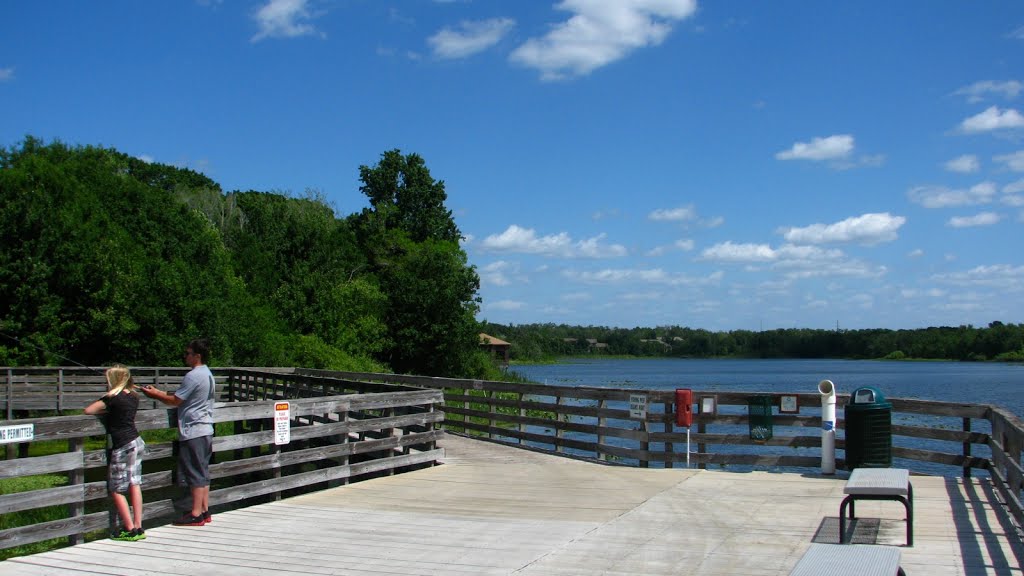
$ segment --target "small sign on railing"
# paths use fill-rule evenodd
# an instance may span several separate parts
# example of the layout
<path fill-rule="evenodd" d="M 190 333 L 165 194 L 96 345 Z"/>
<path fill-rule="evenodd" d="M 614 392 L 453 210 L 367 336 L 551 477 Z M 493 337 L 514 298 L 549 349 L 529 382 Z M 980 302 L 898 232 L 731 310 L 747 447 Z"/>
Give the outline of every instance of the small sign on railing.
<path fill-rule="evenodd" d="M 0 444 L 20 442 L 28 442 L 34 439 L 34 424 L 23 424 L 25 425 L 8 426 L 0 427 Z"/>
<path fill-rule="evenodd" d="M 275 445 L 287 445 L 290 441 L 290 407 L 288 402 L 276 402 L 275 405 L 274 427 L 275 433 Z"/>
<path fill-rule="evenodd" d="M 630 418 L 635 419 L 645 420 L 647 415 L 647 396 L 643 394 L 630 394 Z"/>

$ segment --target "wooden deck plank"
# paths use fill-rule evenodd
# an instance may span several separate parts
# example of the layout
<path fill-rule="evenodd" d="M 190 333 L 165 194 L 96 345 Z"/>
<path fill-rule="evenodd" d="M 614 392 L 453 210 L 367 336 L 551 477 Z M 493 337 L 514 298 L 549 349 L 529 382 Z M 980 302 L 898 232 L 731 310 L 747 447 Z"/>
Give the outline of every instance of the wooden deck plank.
<path fill-rule="evenodd" d="M 440 443 L 446 450 L 444 465 L 214 515 L 214 523 L 201 527 L 162 526 L 148 529 L 149 539 L 136 543 L 104 540 L 0 563 L 0 575 L 77 574 L 147 574 L 160 575 L 225 574 L 503 575 L 545 576 L 670 574 L 786 576 L 812 542 L 838 542 L 838 513 L 846 477 L 759 472 L 748 473 L 604 466 L 450 435 Z M 949 575 L 1022 574 L 1020 535 L 986 481 L 915 476 L 915 547 L 902 547 L 902 564 L 908 574 Z M 858 518 L 853 527 L 853 542 L 900 545 L 905 535 L 902 508 L 887 502 L 858 501 Z"/>

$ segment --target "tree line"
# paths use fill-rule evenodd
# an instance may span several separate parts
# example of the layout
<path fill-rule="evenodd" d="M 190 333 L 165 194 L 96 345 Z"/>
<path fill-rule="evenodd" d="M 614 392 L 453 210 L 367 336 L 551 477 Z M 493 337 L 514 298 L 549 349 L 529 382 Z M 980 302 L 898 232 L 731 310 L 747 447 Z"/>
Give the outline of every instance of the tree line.
<path fill-rule="evenodd" d="M 0 365 L 110 364 L 178 365 L 186 341 L 203 336 L 212 342 L 214 365 L 291 366 L 488 379 L 502 378 L 492 359 L 481 349 L 478 334 L 484 332 L 510 342 L 512 359 L 534 361 L 569 355 L 603 354 L 678 357 L 829 358 L 938 358 L 962 360 L 1024 360 L 1024 326 L 994 322 L 983 328 L 968 326 L 902 330 L 788 330 L 715 332 L 677 326 L 628 329 L 547 324 L 503 325 L 479 321 L 479 277 L 460 245 L 461 234 L 446 203 L 445 183 L 434 179 L 421 156 L 389 150 L 374 165 L 359 166 L 360 187 L 369 204 L 357 213 L 341 215 L 317 192 L 300 195 L 254 190 L 224 192 L 218 183 L 190 169 L 144 161 L 109 148 L 47 143 L 30 136 L 17 145 L 0 150 L 0 328 Z"/>
<path fill-rule="evenodd" d="M 193 170 L 144 161 L 109 148 L 48 143 L 31 137 L 0 152 L 0 224 L 5 238 L 0 250 L 0 365 L 105 364 L 178 365 L 185 342 L 199 336 L 211 340 L 215 365 L 298 366 L 482 378 L 496 373 L 492 362 L 480 349 L 478 335 L 479 278 L 459 244 L 461 234 L 446 206 L 444 182 L 433 179 L 422 157 L 393 150 L 383 153 L 375 166 L 359 166 L 360 189 L 370 204 L 358 213 L 339 216 L 319 193 L 295 195 L 257 190 L 224 192 L 218 183 Z"/>
<path fill-rule="evenodd" d="M 1024 324 L 1006 324 L 995 320 L 986 327 L 963 326 L 897 330 L 883 329 L 841 330 L 783 329 L 760 331 L 741 330 L 716 332 L 677 326 L 650 328 L 619 328 L 546 324 L 506 325 L 484 323 L 483 329 L 489 334 L 512 343 L 510 355 L 514 361 L 546 361 L 562 356 L 603 355 L 620 355 L 644 357 L 703 358 L 724 357 L 741 358 L 941 359 L 969 361 L 1024 361 Z"/>

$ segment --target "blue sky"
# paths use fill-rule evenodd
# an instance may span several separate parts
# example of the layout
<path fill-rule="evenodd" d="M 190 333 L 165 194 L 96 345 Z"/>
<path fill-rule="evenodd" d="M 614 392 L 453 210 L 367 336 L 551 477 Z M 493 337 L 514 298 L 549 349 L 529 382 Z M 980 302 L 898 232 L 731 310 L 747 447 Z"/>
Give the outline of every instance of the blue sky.
<path fill-rule="evenodd" d="M 144 159 L 202 171 L 229 191 L 322 192 L 342 216 L 364 208 L 357 167 L 375 164 L 386 149 L 419 154 L 445 187 L 470 260 L 481 273 L 482 319 L 513 324 L 544 322 L 627 327 L 677 325 L 715 330 L 793 328 L 911 328 L 1024 320 L 1024 1 L 892 1 L 496 0 L 205 0 L 168 2 L 0 2 L 0 146 L 15 146 L 27 135 L 74 144 L 103 145 Z"/>

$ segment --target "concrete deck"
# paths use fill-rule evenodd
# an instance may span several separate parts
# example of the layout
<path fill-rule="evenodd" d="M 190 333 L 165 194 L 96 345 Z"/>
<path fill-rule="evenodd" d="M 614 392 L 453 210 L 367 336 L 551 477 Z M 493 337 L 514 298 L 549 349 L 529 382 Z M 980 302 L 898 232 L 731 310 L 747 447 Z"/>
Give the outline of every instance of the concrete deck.
<path fill-rule="evenodd" d="M 449 435 L 445 442 L 445 465 L 214 515 L 214 522 L 204 527 L 165 526 L 148 529 L 148 540 L 133 543 L 105 540 L 0 562 L 0 575 L 78 574 L 401 575 L 675 575 L 787 575 L 811 542 L 838 543 L 838 513 L 846 474 L 830 477 L 792 474 L 649 469 L 603 466 Z M 857 503 L 858 520 L 852 526 L 854 542 L 899 546 L 907 575 L 1020 575 L 1024 555 L 1017 530 L 985 481 L 914 476 L 915 547 L 905 548 L 904 506 L 891 501 Z"/>

